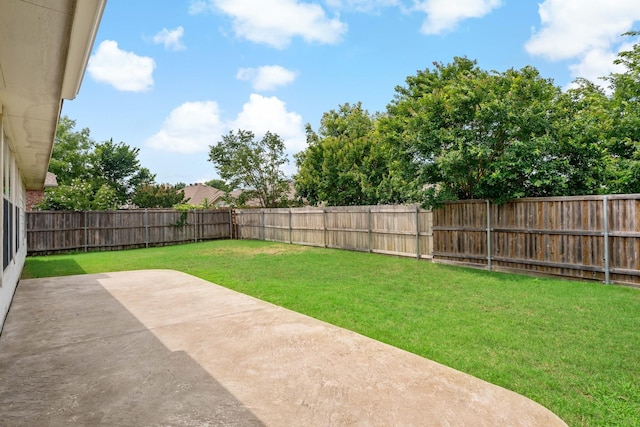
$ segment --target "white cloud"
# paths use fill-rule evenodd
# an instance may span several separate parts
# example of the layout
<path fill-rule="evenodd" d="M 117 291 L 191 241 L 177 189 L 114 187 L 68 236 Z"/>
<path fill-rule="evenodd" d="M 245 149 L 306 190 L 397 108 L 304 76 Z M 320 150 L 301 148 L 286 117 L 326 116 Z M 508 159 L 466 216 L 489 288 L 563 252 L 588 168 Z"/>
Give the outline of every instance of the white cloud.
<path fill-rule="evenodd" d="M 583 0 L 546 0 L 538 6 L 542 27 L 532 35 L 531 39 L 526 43 L 525 48 L 531 55 L 542 56 L 551 60 L 560 60 L 574 58 L 588 53 L 595 50 L 611 50 L 611 46 L 620 40 L 620 35 L 632 28 L 634 21 L 640 20 L 640 10 L 637 0 L 590 0 L 587 6 Z"/>
<path fill-rule="evenodd" d="M 580 77 L 587 79 L 592 82 L 605 86 L 608 84 L 600 78 L 607 76 L 612 72 L 619 72 L 623 71 L 624 67 L 620 65 L 616 65 L 612 62 L 617 58 L 616 54 L 610 51 L 599 49 L 593 49 L 583 56 L 581 62 L 569 66 L 572 78 L 575 79 Z"/>
<path fill-rule="evenodd" d="M 350 9 L 362 12 L 367 12 L 376 11 L 384 7 L 397 6 L 403 7 L 399 0 L 326 0 L 325 3 L 330 7 L 336 9 Z"/>
<path fill-rule="evenodd" d="M 226 131 L 226 127 L 221 119 L 219 108 L 216 102 L 210 101 L 202 102 L 186 102 L 174 109 L 165 120 L 160 131 L 145 141 L 145 145 L 159 150 L 186 153 L 204 152 L 208 150 L 209 146 L 215 144 Z"/>
<path fill-rule="evenodd" d="M 263 66 L 256 68 L 242 68 L 237 71 L 236 79 L 250 81 L 255 91 L 268 91 L 273 90 L 280 86 L 284 86 L 294 81 L 297 75 L 297 73 L 280 66 L 274 65 L 270 66 Z"/>
<path fill-rule="evenodd" d="M 203 13 L 209 9 L 209 6 L 206 0 L 191 0 L 190 5 L 189 3 L 188 13 L 192 15 Z"/>
<path fill-rule="evenodd" d="M 185 47 L 181 40 L 181 39 L 184 34 L 184 30 L 182 26 L 180 26 L 175 29 L 171 30 L 164 28 L 152 38 L 155 44 L 164 44 L 165 49 L 177 51 L 186 49 Z"/>
<path fill-rule="evenodd" d="M 244 104 L 243 108 L 234 121 L 230 123 L 230 128 L 235 130 L 237 129 L 250 130 L 259 138 L 268 131 L 272 133 L 277 134 L 285 141 L 286 148 L 289 153 L 295 153 L 306 148 L 306 138 L 301 116 L 294 112 L 288 112 L 285 103 L 276 97 L 264 97 L 258 94 L 251 94 L 248 102 Z"/>
<path fill-rule="evenodd" d="M 154 82 L 153 77 L 153 72 L 155 68 L 155 63 L 153 59 L 149 57 L 139 56 L 133 53 L 119 49 L 117 42 L 110 40 L 104 40 L 98 47 L 97 52 L 90 57 L 87 69 L 92 78 L 97 81 L 109 84 L 121 91 L 127 91 L 138 92 L 145 91 L 151 88 Z"/>
<path fill-rule="evenodd" d="M 306 138 L 301 116 L 294 112 L 287 111 L 285 103 L 276 97 L 266 97 L 256 94 L 252 94 L 234 120 L 227 121 L 223 120 L 217 103 L 213 101 L 193 102 L 187 102 L 174 109 L 165 120 L 160 131 L 146 140 L 145 145 L 152 148 L 163 151 L 186 153 L 206 152 L 210 146 L 215 144 L 230 130 L 250 130 L 260 139 L 267 131 L 278 135 L 284 140 L 288 153 L 292 154 L 304 149 L 306 145 Z"/>
<path fill-rule="evenodd" d="M 502 0 L 458 0 L 454 1 L 448 0 L 423 0 L 417 1 L 413 9 L 426 13 L 427 17 L 422 25 L 421 32 L 425 34 L 440 34 L 454 29 L 460 21 L 471 18 L 478 18 L 483 17 L 502 4 Z"/>
<path fill-rule="evenodd" d="M 258 2 L 254 0 L 208 0 L 207 8 L 202 0 L 196 0 L 190 4 L 189 11 L 194 14 L 203 12 L 207 9 L 224 13 L 232 18 L 234 30 L 237 36 L 253 42 L 267 44 L 276 48 L 286 48 L 294 37 L 300 37 L 309 42 L 315 42 L 327 44 L 334 44 L 340 42 L 347 29 L 347 25 L 336 18 L 328 18 L 319 4 L 305 3 L 298 0 L 262 0 Z"/>
<path fill-rule="evenodd" d="M 613 63 L 619 51 L 630 49 L 631 45 L 621 44 L 625 41 L 621 34 L 632 29 L 634 22 L 640 20 L 640 10 L 636 0 L 591 0 L 587 7 L 582 0 L 546 0 L 538 6 L 542 27 L 533 33 L 525 47 L 528 53 L 535 56 L 541 56 L 552 61 L 573 59 L 577 61 L 569 67 L 573 79 L 581 77 L 604 86 L 608 84 L 599 78 L 622 70 Z"/>

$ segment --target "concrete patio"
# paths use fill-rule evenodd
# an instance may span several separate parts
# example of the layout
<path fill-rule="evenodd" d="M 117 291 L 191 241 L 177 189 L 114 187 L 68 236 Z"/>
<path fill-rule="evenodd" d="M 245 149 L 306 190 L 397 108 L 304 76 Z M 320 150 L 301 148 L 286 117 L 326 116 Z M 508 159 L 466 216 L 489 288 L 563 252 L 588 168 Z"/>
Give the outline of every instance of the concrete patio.
<path fill-rule="evenodd" d="M 186 274 L 169 270 L 153 270 L 21 280 L 0 339 L 0 419 L 3 426 L 254 426 L 565 426 L 564 422 L 542 406 L 515 393 L 383 343 L 227 289 Z"/>

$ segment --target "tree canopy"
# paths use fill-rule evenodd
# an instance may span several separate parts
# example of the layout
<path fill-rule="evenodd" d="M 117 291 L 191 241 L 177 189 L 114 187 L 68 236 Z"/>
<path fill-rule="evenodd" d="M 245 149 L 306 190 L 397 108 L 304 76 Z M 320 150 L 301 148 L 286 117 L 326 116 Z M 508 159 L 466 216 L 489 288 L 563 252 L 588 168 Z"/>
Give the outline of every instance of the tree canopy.
<path fill-rule="evenodd" d="M 185 202 L 185 197 L 184 190 L 176 188 L 176 186 L 165 184 L 160 185 L 147 183 L 139 185 L 133 195 L 131 200 L 134 206 L 145 208 L 171 208 Z"/>
<path fill-rule="evenodd" d="M 233 191 L 233 188 L 223 180 L 221 179 L 211 179 L 213 180 L 206 181 L 204 184 L 211 187 L 215 188 L 226 193 Z"/>
<path fill-rule="evenodd" d="M 607 77 L 612 94 L 608 101 L 608 107 L 610 127 L 604 129 L 603 133 L 608 139 L 608 149 L 612 157 L 608 170 L 611 183 L 611 191 L 617 193 L 640 193 L 640 43 L 635 43 L 630 50 L 622 51 L 618 56 L 615 63 L 623 67 L 624 72 L 614 73 Z M 634 31 L 625 34 L 629 37 L 640 37 L 640 31 Z"/>
<path fill-rule="evenodd" d="M 577 79 L 572 88 L 563 90 L 530 66 L 501 72 L 483 70 L 471 59 L 456 56 L 449 64 L 439 63 L 406 78 L 405 84 L 396 87 L 394 97 L 383 114 L 370 115 L 359 103 L 353 105 L 345 104 L 324 114 L 317 133 L 307 124 L 307 148 L 296 156 L 296 191 L 313 204 L 365 204 L 418 202 L 430 206 L 457 199 L 489 199 L 499 203 L 522 197 L 557 196 L 640 192 L 640 44 L 636 43 L 630 50 L 621 52 L 616 62 L 623 70 L 605 78 L 610 88 L 605 89 L 585 79 Z M 630 32 L 629 37 L 640 37 L 640 32 Z"/>
<path fill-rule="evenodd" d="M 71 183 L 75 179 L 88 179 L 90 164 L 89 160 L 91 152 L 95 143 L 91 138 L 89 129 L 85 128 L 79 131 L 75 131 L 76 122 L 68 117 L 64 116 L 59 119 L 53 147 L 52 154 L 49 165 L 49 172 L 56 174 L 58 185 L 66 185 Z"/>
<path fill-rule="evenodd" d="M 615 62 L 621 69 L 603 78 L 609 87 L 604 88 L 585 79 L 578 78 L 570 89 L 563 90 L 530 66 L 502 71 L 482 70 L 475 60 L 457 56 L 448 64 L 438 63 L 407 77 L 404 84 L 396 87 L 394 96 L 383 113 L 370 114 L 360 103 L 345 103 L 323 114 L 317 131 L 306 125 L 307 148 L 294 156 L 298 170 L 294 177 L 297 196 L 312 204 L 355 205 L 417 202 L 429 207 L 454 199 L 488 199 L 498 203 L 521 197 L 630 193 L 640 193 L 640 54 L 639 31 L 625 34 L 636 41 L 629 50 L 620 52 Z M 155 185 L 154 175 L 138 162 L 139 149 L 111 140 L 97 144 L 91 140 L 88 128 L 75 132 L 75 121 L 63 116 L 59 124 L 49 170 L 57 175 L 60 187 L 48 191 L 43 207 L 54 209 L 110 209 L 132 202 L 141 207 L 167 205 L 181 197 L 176 187 Z M 276 134 L 268 132 L 258 140 L 250 130 L 230 131 L 209 149 L 209 159 L 221 177 L 207 183 L 227 193 L 237 189 L 243 190 L 235 204 L 242 205 L 254 199 L 263 207 L 288 206 L 289 181 L 281 169 L 288 161 L 283 140 Z"/>
<path fill-rule="evenodd" d="M 295 177 L 295 186 L 299 195 L 313 204 L 324 203 L 331 205 L 362 205 L 380 202 L 379 187 L 388 175 L 386 151 L 375 134 L 375 118 L 362 108 L 361 103 L 353 105 L 347 103 L 323 115 L 318 133 L 314 132 L 308 124 L 306 129 L 308 149 L 295 155 L 298 171 Z"/>
<path fill-rule="evenodd" d="M 387 138 L 399 157 L 413 169 L 428 198 L 432 200 L 485 198 L 502 201 L 517 197 L 550 195 L 564 184 L 556 171 L 561 165 L 554 153 L 553 121 L 554 105 L 561 91 L 531 67 L 503 72 L 489 72 L 478 68 L 475 61 L 457 57 L 450 65 L 436 63 L 433 70 L 427 69 L 407 78 L 405 86 L 399 86 L 383 120 L 390 122 L 384 127 L 390 130 L 381 137 Z"/>
<path fill-rule="evenodd" d="M 58 188 L 46 189 L 45 198 L 38 208 L 54 210 L 101 210 L 116 209 L 131 202 L 137 190 L 143 189 L 148 192 L 150 187 L 154 184 L 155 175 L 140 165 L 138 148 L 133 148 L 123 142 L 115 143 L 111 140 L 97 143 L 91 139 L 89 129 L 75 130 L 76 121 L 64 116 L 59 120 L 49 170 L 57 176 Z M 138 202 L 151 199 L 138 196 Z M 137 205 L 141 207 L 154 207 L 156 206 Z M 156 193 L 162 191 L 156 188 Z M 171 198 L 177 198 L 172 193 Z"/>
<path fill-rule="evenodd" d="M 217 144 L 210 146 L 209 159 L 217 170 L 219 175 L 227 184 L 229 189 L 241 189 L 242 193 L 236 202 L 241 206 L 252 199 L 257 199 L 262 207 L 280 207 L 288 204 L 288 197 L 289 183 L 281 168 L 288 162 L 285 152 L 285 144 L 281 137 L 268 131 L 261 139 L 256 139 L 252 131 L 238 130 L 237 132 L 231 131 L 220 140 Z"/>
<path fill-rule="evenodd" d="M 141 185 L 148 185 L 154 182 L 155 176 L 147 168 L 141 167 L 140 162 L 138 159 L 139 148 L 133 148 L 122 142 L 116 144 L 111 140 L 95 145 L 93 151 L 90 156 L 90 169 L 93 182 L 98 186 L 106 185 L 113 189 L 116 193 L 119 203 L 124 204 L 128 202 L 136 189 Z"/>

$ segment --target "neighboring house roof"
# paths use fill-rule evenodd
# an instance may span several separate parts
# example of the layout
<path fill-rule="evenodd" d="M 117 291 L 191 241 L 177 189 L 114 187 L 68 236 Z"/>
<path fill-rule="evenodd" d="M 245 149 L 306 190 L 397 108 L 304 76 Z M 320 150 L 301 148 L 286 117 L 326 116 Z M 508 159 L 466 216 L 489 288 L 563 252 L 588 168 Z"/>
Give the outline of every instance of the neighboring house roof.
<path fill-rule="evenodd" d="M 220 202 L 225 193 L 218 189 L 200 183 L 188 186 L 183 189 L 187 203 L 194 206 L 202 204 L 206 198 L 209 204 L 214 205 Z"/>
<path fill-rule="evenodd" d="M 291 180 L 288 183 L 287 199 L 290 200 L 295 200 L 296 196 L 295 181 Z"/>
<path fill-rule="evenodd" d="M 0 0 L 0 114 L 5 125 L 5 131 L 16 155 L 27 190 L 41 190 L 44 185 L 63 99 L 74 99 L 79 90 L 105 6 L 107 0 L 66 0 L 44 1 Z"/>
<path fill-rule="evenodd" d="M 188 186 L 183 189 L 185 195 L 186 203 L 194 206 L 201 205 L 205 199 L 207 200 L 209 205 L 216 207 L 225 207 L 229 205 L 225 199 L 224 201 L 225 192 L 210 186 L 200 183 Z M 260 207 L 260 202 L 256 199 L 251 199 L 246 204 L 247 206 L 256 207 Z M 237 199 L 243 191 L 241 190 L 235 190 L 229 193 L 232 199 Z"/>
<path fill-rule="evenodd" d="M 221 207 L 228 206 L 228 202 L 224 200 L 225 192 L 215 188 L 199 183 L 188 186 L 183 189 L 188 204 L 196 206 L 201 205 L 205 198 L 206 198 L 209 204 L 216 207 Z M 261 203 L 258 198 L 248 200 L 245 204 L 248 207 L 260 207 Z M 295 193 L 295 189 L 292 182 L 290 182 L 287 195 L 290 200 L 293 200 Z M 236 199 L 242 194 L 243 190 L 234 190 L 228 194 L 231 198 Z"/>
<path fill-rule="evenodd" d="M 57 180 L 57 176 L 51 172 L 47 172 L 44 184 L 44 188 L 54 188 L 58 186 Z"/>
<path fill-rule="evenodd" d="M 254 199 L 250 199 L 246 201 L 245 206 L 250 207 L 261 207 L 261 203 L 259 199 L 255 198 Z M 237 199 L 243 192 L 243 190 L 235 190 L 231 192 L 230 191 L 230 195 L 233 199 Z"/>

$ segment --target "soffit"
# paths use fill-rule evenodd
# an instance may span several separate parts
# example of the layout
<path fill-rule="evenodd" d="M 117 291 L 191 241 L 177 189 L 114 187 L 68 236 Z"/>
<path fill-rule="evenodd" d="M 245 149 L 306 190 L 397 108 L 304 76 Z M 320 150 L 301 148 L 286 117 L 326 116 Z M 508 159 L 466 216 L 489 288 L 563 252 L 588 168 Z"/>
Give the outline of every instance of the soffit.
<path fill-rule="evenodd" d="M 90 4 L 90 12 L 79 17 L 76 0 L 0 0 L 0 102 L 2 106 L 2 116 L 7 135 L 11 141 L 27 189 L 42 189 L 45 180 L 62 103 L 65 76 L 71 74 L 72 78 L 81 79 L 87 62 L 69 64 L 69 57 L 87 58 L 104 6 L 104 0 L 79 0 L 85 9 Z M 93 24 L 81 34 L 73 34 L 82 42 L 74 44 L 72 33 L 73 27 L 82 28 L 88 21 Z M 79 82 L 75 84 L 66 82 L 66 86 L 79 87 Z M 81 52 L 70 51 L 70 47 Z M 79 69 L 71 72 L 72 67 Z"/>

